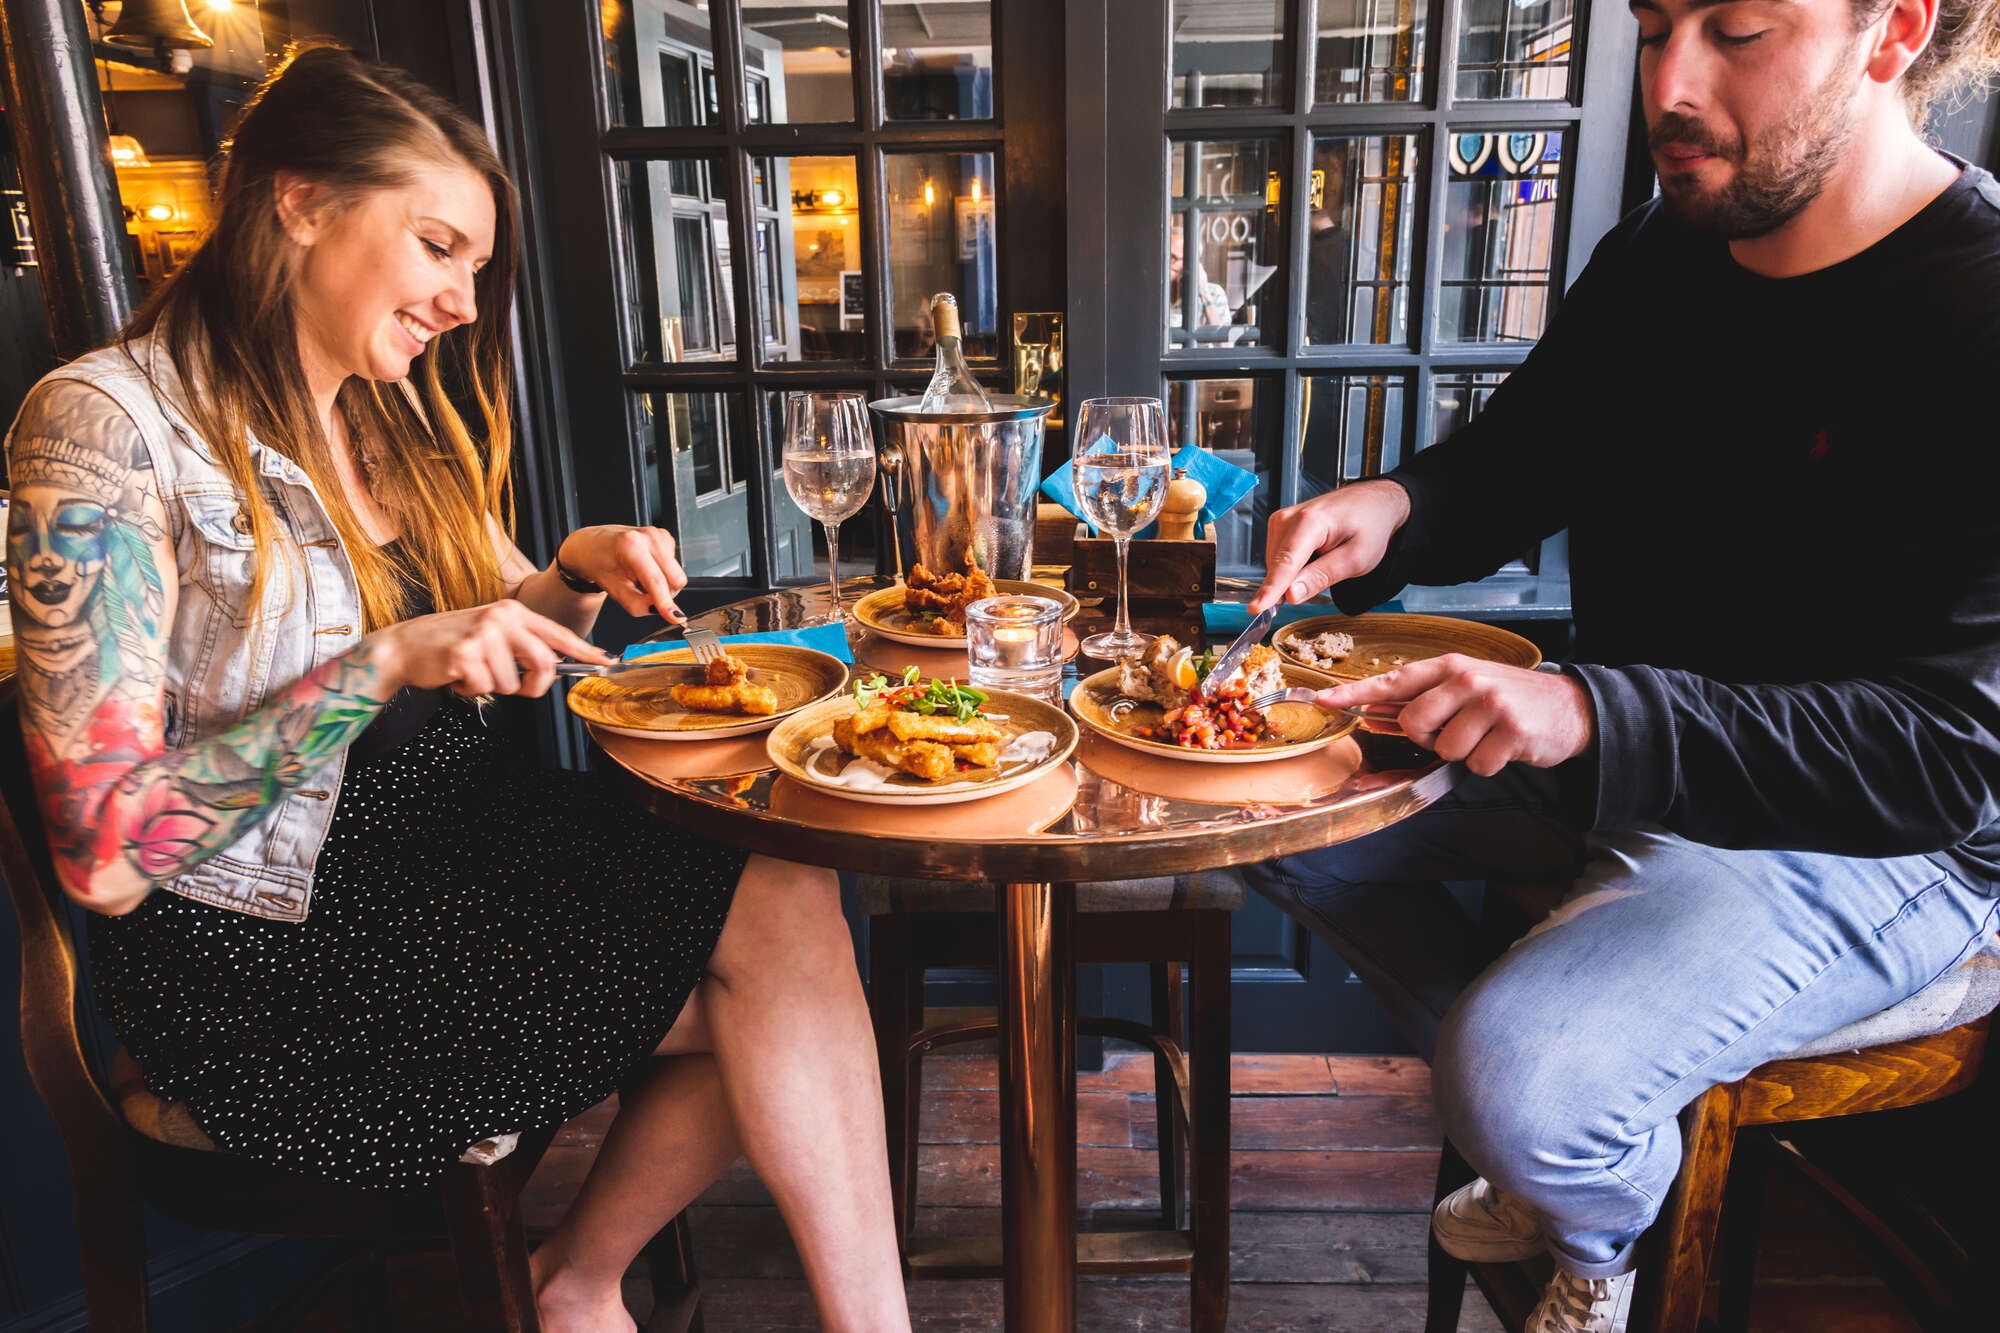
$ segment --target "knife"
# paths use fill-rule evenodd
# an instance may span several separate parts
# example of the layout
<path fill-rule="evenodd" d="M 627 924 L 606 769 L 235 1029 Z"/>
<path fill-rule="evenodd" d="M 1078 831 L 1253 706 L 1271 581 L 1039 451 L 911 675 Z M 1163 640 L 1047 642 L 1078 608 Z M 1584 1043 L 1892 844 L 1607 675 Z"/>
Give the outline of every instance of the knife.
<path fill-rule="evenodd" d="M 666 662 L 644 659 L 635 659 L 606 665 L 578 662 L 559 662 L 554 669 L 557 677 L 563 678 L 612 676 L 639 670 L 674 670 L 688 673 L 689 680 L 700 684 L 705 678 L 705 668 L 701 662 Z M 751 669 L 746 677 L 754 679 L 761 674 L 757 669 Z"/>
<path fill-rule="evenodd" d="M 1212 699 L 1221 685 L 1239 671 L 1250 650 L 1261 642 L 1274 626 L 1278 607 L 1274 605 L 1255 617 L 1230 645 L 1201 683 L 1197 694 L 1203 699 Z"/>

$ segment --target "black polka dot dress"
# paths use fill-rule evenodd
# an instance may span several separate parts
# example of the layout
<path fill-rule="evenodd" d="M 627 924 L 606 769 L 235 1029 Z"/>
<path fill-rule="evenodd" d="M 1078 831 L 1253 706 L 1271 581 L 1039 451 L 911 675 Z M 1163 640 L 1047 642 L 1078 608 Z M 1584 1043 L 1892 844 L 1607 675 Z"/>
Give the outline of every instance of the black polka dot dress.
<path fill-rule="evenodd" d="M 182 1100 L 219 1148 L 374 1189 L 433 1184 L 470 1144 L 497 1134 L 563 1122 L 604 1099 L 663 1039 L 707 967 L 747 853 L 706 841 L 638 811 L 599 776 L 545 771 L 518 756 L 466 701 L 445 695 L 406 742 L 370 759 L 356 742 L 303 922 L 275 922 L 157 891 L 129 915 L 89 918 L 93 983 L 99 1005 L 159 1096 Z M 376 728 L 393 726 L 401 707 L 377 720 Z"/>

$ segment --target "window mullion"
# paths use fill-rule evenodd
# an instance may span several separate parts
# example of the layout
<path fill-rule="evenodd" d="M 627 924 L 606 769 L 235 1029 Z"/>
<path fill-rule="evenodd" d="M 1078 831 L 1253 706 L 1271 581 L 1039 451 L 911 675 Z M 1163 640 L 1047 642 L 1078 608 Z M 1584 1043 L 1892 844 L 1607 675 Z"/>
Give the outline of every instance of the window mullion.
<path fill-rule="evenodd" d="M 747 118 L 747 88 L 740 0 L 713 0 L 712 16 L 723 131 L 731 143 L 723 152 L 727 222 L 731 251 L 730 280 L 733 297 L 734 331 L 738 365 L 754 371 L 763 354 L 756 309 L 754 204 L 749 155 L 740 142 Z M 767 463 L 773 452 L 765 447 L 763 412 L 754 392 L 737 392 L 724 400 L 724 450 L 734 406 L 748 417 L 733 423 L 752 432 L 753 475 L 747 479 L 753 580 L 768 587 L 773 579 L 771 470 Z"/>
<path fill-rule="evenodd" d="M 1316 0 L 1291 0 L 1289 17 L 1294 40 L 1291 76 L 1293 84 L 1291 106 L 1301 113 L 1309 112 L 1313 103 L 1313 80 L 1317 25 Z"/>
<path fill-rule="evenodd" d="M 1431 104 L 1441 112 L 1452 111 L 1456 100 L 1456 81 L 1460 26 L 1465 0 L 1441 0 L 1439 19 L 1436 29 L 1437 37 L 1436 59 L 1433 66 L 1437 73 L 1437 84 Z"/>

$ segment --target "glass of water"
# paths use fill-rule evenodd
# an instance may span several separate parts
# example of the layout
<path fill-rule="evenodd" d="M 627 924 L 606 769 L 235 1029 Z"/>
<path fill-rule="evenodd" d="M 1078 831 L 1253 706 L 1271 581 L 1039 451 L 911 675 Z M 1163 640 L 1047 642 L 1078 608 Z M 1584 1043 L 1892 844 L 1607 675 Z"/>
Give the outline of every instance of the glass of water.
<path fill-rule="evenodd" d="M 1147 397 L 1087 398 L 1080 407 L 1072 455 L 1072 481 L 1081 514 L 1099 531 L 1114 538 L 1118 569 L 1118 605 L 1114 630 L 1089 637 L 1081 644 L 1083 652 L 1099 660 L 1115 661 L 1140 654 L 1152 641 L 1152 636 L 1135 633 L 1130 624 L 1127 591 L 1127 557 L 1131 536 L 1155 520 L 1162 508 L 1171 473 L 1171 450 L 1168 444 L 1165 416 L 1160 399 Z"/>
<path fill-rule="evenodd" d="M 794 392 L 787 401 L 787 428 L 781 462 L 787 490 L 802 511 L 826 526 L 832 612 L 807 623 L 842 623 L 845 619 L 838 570 L 838 534 L 841 521 L 861 510 L 873 488 L 878 464 L 862 392 Z"/>
<path fill-rule="evenodd" d="M 970 681 L 971 685 L 1020 693 L 1059 703 L 1063 661 L 1062 606 L 1053 599 L 1029 595 L 1002 595 L 974 601 L 965 609 Z"/>

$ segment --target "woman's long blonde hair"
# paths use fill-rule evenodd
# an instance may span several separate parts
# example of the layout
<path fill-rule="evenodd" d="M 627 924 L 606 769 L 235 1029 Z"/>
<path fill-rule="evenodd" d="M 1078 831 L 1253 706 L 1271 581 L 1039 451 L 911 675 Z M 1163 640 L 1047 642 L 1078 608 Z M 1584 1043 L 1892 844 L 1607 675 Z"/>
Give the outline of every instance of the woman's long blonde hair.
<path fill-rule="evenodd" d="M 243 494 L 257 551 L 251 605 L 262 607 L 270 551 L 280 549 L 278 521 L 250 457 L 249 434 L 297 463 L 314 483 L 345 546 L 359 583 L 364 625 L 370 630 L 400 619 L 407 609 L 403 578 L 427 587 L 438 609 L 467 607 L 496 599 L 504 589 L 489 523 L 512 535 L 509 313 L 517 266 L 518 211 L 512 183 L 480 128 L 441 95 L 399 71 L 363 61 L 338 46 L 296 46 L 257 91 L 225 150 L 214 225 L 182 269 L 163 283 L 125 329 L 126 340 L 157 332 L 185 385 L 185 403 L 206 444 Z M 335 208 L 369 191 L 408 184 L 426 166 L 467 165 L 491 185 L 496 217 L 493 253 L 473 282 L 480 317 L 435 336 L 414 364 L 409 386 L 350 378 L 337 400 L 352 430 L 357 467 L 365 449 L 378 461 L 369 480 L 372 498 L 398 521 L 401 537 L 393 558 L 373 547 L 348 499 L 310 397 L 300 358 L 292 295 L 296 250 L 277 216 L 276 183 L 280 172 L 322 186 Z M 476 411 L 481 427 L 476 438 L 465 418 Z"/>

